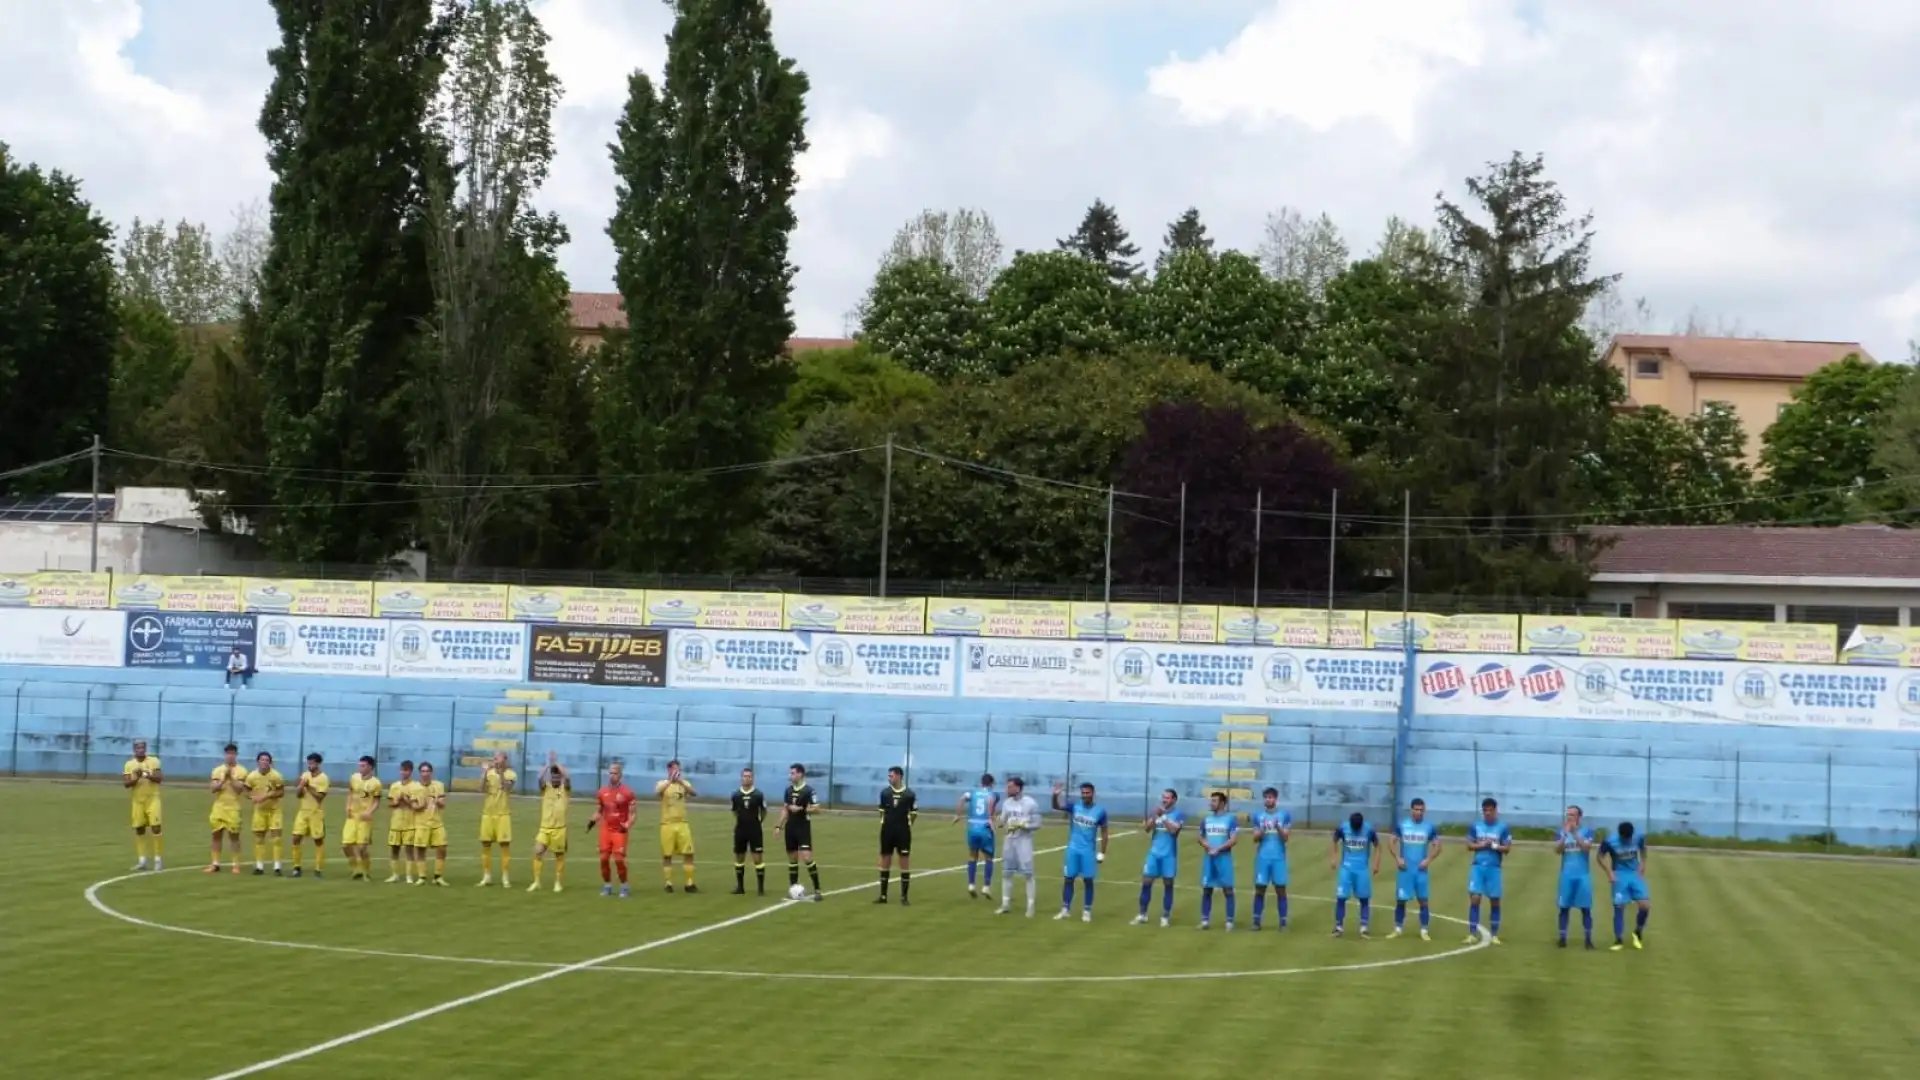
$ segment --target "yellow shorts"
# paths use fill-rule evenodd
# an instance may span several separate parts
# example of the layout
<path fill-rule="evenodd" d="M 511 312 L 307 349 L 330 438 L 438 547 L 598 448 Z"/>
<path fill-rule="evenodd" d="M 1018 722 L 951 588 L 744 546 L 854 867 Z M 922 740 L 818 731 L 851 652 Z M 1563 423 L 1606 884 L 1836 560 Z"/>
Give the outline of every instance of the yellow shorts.
<path fill-rule="evenodd" d="M 283 829 L 283 811 L 279 808 L 267 809 L 261 808 L 254 810 L 251 819 L 251 828 L 254 833 L 261 833 L 271 831 L 279 831 Z"/>
<path fill-rule="evenodd" d="M 538 829 L 536 839 L 536 845 L 544 848 L 548 851 L 555 854 L 563 854 L 567 853 L 568 837 L 568 829 L 564 827 L 556 828 L 543 828 Z"/>
<path fill-rule="evenodd" d="M 410 846 L 413 842 L 414 825 L 409 821 L 398 821 L 390 820 L 387 844 L 391 847 L 403 847 Z"/>
<path fill-rule="evenodd" d="M 662 857 L 683 856 L 694 856 L 694 844 L 689 824 L 684 823 L 661 825 L 660 834 Z"/>
<path fill-rule="evenodd" d="M 511 818 L 507 815 L 483 815 L 480 824 L 480 838 L 483 843 L 498 842 L 506 845 L 512 842 Z"/>
<path fill-rule="evenodd" d="M 237 836 L 241 830 L 240 815 L 237 808 L 222 808 L 216 807 L 210 812 L 209 821 L 212 831 L 230 833 Z"/>
<path fill-rule="evenodd" d="M 370 844 L 372 833 L 372 822 L 350 817 L 343 824 L 340 843 L 344 846 L 361 846 Z"/>
<path fill-rule="evenodd" d="M 430 825 L 417 825 L 413 830 L 411 844 L 417 848 L 438 848 L 447 846 L 447 836 L 444 824 L 432 824 Z"/>
<path fill-rule="evenodd" d="M 146 802 L 136 802 L 131 805 L 131 824 L 133 828 L 148 828 L 159 829 L 162 824 L 161 804 L 157 798 Z"/>
<path fill-rule="evenodd" d="M 309 811 L 303 810 L 296 814 L 292 836 L 298 837 L 308 837 L 318 841 L 324 841 L 326 833 L 326 821 L 323 813 L 319 811 Z"/>

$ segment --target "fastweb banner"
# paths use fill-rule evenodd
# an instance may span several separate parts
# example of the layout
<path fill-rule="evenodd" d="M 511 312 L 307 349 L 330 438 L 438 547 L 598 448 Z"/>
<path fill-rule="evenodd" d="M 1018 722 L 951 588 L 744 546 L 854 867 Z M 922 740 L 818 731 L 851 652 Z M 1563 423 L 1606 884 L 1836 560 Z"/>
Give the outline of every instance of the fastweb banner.
<path fill-rule="evenodd" d="M 951 639 L 884 635 L 856 635 L 806 631 L 719 631 L 675 629 L 671 632 L 667 673 L 668 685 L 673 688 L 813 692 L 949 698 L 955 690 L 956 643 Z"/>

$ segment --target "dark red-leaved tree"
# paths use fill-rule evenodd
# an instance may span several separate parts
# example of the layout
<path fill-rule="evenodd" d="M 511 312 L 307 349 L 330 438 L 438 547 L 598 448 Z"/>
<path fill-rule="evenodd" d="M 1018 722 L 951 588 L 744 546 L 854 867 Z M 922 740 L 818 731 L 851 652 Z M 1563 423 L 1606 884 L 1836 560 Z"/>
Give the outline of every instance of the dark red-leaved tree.
<path fill-rule="evenodd" d="M 1181 483 L 1186 483 L 1185 585 L 1250 589 L 1256 548 L 1254 528 L 1256 497 L 1265 510 L 1259 544 L 1261 594 L 1278 603 L 1283 592 L 1325 593 L 1328 569 L 1328 516 L 1335 489 L 1342 491 L 1342 504 L 1361 505 L 1357 482 L 1333 446 L 1291 422 L 1256 428 L 1243 410 L 1184 403 L 1159 403 L 1145 411 L 1143 431 L 1125 450 L 1115 482 L 1120 490 L 1154 498 L 1119 498 L 1115 506 L 1115 578 L 1130 583 L 1172 586 L 1179 576 L 1181 545 L 1176 523 Z"/>

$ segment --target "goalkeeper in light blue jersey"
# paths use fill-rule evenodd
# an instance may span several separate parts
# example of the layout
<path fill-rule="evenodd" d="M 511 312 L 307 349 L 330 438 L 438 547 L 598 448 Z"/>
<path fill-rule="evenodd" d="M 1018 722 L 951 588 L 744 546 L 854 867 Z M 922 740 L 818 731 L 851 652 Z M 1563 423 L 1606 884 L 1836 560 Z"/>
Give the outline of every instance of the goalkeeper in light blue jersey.
<path fill-rule="evenodd" d="M 966 792 L 960 800 L 954 819 L 955 825 L 965 818 L 967 825 L 966 841 L 968 850 L 968 894 L 970 899 L 976 896 L 991 896 L 995 853 L 995 822 L 999 801 L 992 774 L 982 774 L 978 788 Z M 977 886 L 978 876 L 984 868 L 985 884 Z"/>

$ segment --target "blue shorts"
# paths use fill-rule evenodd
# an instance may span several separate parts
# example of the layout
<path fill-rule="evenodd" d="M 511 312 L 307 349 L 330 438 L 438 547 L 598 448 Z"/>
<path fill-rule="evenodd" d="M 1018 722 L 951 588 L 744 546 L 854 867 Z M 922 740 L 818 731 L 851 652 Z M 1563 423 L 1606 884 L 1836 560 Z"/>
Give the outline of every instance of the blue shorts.
<path fill-rule="evenodd" d="M 1288 861 L 1283 857 L 1261 857 L 1256 859 L 1255 872 L 1256 889 L 1268 886 L 1287 887 L 1289 880 Z"/>
<path fill-rule="evenodd" d="M 1483 897 L 1493 900 L 1499 900 L 1502 896 L 1502 868 L 1497 866 L 1473 865 L 1470 869 L 1468 888 L 1469 894 Z"/>
<path fill-rule="evenodd" d="M 1069 849 L 1065 854 L 1064 867 L 1064 876 L 1069 879 L 1096 879 L 1098 875 L 1097 862 L 1094 850 Z"/>
<path fill-rule="evenodd" d="M 1647 902 L 1651 899 L 1648 887 L 1644 880 L 1637 876 L 1618 875 L 1613 887 L 1612 904 L 1617 907 L 1633 903 Z"/>
<path fill-rule="evenodd" d="M 995 834 L 991 826 L 970 824 L 967 833 L 967 846 L 969 854 L 983 853 L 991 857 L 995 852 Z"/>
<path fill-rule="evenodd" d="M 1365 869 L 1357 870 L 1343 866 L 1339 869 L 1336 888 L 1336 899 L 1353 899 L 1370 901 L 1372 894 L 1372 880 L 1370 872 Z"/>
<path fill-rule="evenodd" d="M 1160 854 L 1149 853 L 1146 857 L 1142 873 L 1143 879 L 1170 879 L 1178 877 L 1178 862 L 1177 853 L 1169 852 Z"/>
<path fill-rule="evenodd" d="M 1410 868 L 1397 873 L 1397 900 L 1402 903 L 1412 901 L 1427 902 L 1430 898 L 1429 871 Z"/>
<path fill-rule="evenodd" d="M 1592 907 L 1592 881 L 1590 876 L 1582 875 L 1570 875 L 1561 877 L 1559 885 L 1558 906 L 1564 909 L 1578 908 L 1587 909 Z"/>
<path fill-rule="evenodd" d="M 1235 867 L 1231 853 L 1204 856 L 1202 868 L 1202 888 L 1235 888 Z"/>

